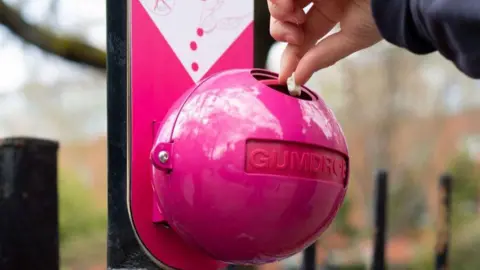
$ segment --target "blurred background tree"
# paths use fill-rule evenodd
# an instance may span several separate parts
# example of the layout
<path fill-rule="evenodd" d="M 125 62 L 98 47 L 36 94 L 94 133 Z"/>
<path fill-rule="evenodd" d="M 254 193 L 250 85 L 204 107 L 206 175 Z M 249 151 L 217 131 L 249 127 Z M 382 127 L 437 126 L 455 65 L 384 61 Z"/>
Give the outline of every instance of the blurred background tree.
<path fill-rule="evenodd" d="M 46 0 L 41 4 L 47 6 L 46 14 L 44 14 L 43 22 L 32 23 L 25 19 L 22 13 L 22 8 L 27 8 L 33 1 L 10 1 L 0 0 L 0 23 L 23 41 L 29 44 L 36 46 L 44 51 L 55 55 L 76 63 L 85 64 L 95 68 L 106 69 L 106 53 L 103 51 L 85 42 L 79 34 L 73 35 L 65 33 L 57 33 L 52 30 L 52 18 L 58 17 L 58 9 L 62 1 L 58 0 Z"/>
<path fill-rule="evenodd" d="M 104 136 L 106 129 L 105 71 L 106 67 L 105 38 L 105 2 L 92 0 L 76 1 L 48 0 L 41 1 L 19 0 L 0 0 L 0 73 L 2 77 L 0 84 L 0 136 L 27 135 L 57 139 L 61 141 L 59 184 L 59 204 L 61 260 L 62 269 L 104 269 L 106 257 L 106 199 L 101 197 L 106 197 L 106 147 L 104 143 L 94 151 L 89 150 L 93 142 Z M 104 168 L 95 167 L 94 162 Z"/>

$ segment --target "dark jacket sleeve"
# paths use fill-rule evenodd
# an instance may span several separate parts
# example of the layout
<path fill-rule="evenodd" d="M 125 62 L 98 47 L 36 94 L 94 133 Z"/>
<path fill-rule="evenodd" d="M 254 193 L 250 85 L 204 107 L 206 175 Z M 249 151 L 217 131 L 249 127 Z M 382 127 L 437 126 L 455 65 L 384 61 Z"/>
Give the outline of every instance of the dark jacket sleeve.
<path fill-rule="evenodd" d="M 381 35 L 389 42 L 417 54 L 425 54 L 437 51 L 452 62 L 464 73 L 473 78 L 480 78 L 480 0 L 371 0 L 373 15 Z"/>

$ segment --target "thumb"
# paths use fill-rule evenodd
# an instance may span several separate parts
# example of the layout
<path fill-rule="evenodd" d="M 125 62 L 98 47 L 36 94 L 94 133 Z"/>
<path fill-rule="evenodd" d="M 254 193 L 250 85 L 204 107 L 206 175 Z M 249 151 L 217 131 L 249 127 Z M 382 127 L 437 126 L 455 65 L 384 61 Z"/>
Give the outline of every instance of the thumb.
<path fill-rule="evenodd" d="M 340 31 L 325 38 L 318 43 L 305 54 L 299 61 L 295 71 L 295 78 L 297 86 L 305 84 L 316 71 L 330 66 L 334 64 L 338 61 L 359 50 L 364 49 L 361 43 L 351 39 L 351 37 L 347 36 L 344 32 Z"/>

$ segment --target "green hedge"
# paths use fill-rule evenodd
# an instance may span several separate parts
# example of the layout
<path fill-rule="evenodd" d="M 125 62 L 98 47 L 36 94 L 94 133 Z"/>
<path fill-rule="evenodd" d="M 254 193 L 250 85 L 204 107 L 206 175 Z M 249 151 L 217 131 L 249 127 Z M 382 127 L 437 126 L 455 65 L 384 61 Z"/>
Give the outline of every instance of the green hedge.
<path fill-rule="evenodd" d="M 59 196 L 59 222 L 60 252 L 62 269 L 85 269 L 89 266 L 104 259 L 106 251 L 106 247 L 107 210 L 98 207 L 94 202 L 93 193 L 89 189 L 75 174 L 68 171 L 62 170 L 59 174 L 58 192 Z"/>

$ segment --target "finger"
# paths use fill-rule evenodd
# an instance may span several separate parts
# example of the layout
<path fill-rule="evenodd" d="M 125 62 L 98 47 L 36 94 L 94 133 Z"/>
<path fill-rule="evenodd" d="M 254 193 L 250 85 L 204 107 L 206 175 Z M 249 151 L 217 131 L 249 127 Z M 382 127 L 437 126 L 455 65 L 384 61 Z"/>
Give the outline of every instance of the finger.
<path fill-rule="evenodd" d="M 299 45 L 303 43 L 304 38 L 304 34 L 302 29 L 298 26 L 296 24 L 292 24 L 287 22 L 283 22 L 276 19 L 272 17 L 270 19 L 270 34 L 276 41 L 286 42 L 290 44 L 295 44 Z"/>
<path fill-rule="evenodd" d="M 307 14 L 307 20 L 303 26 L 304 34 L 304 42 L 301 46 L 293 45 L 288 45 L 282 56 L 279 78 L 279 83 L 285 83 L 288 77 L 295 71 L 300 60 L 308 50 L 314 46 L 318 40 L 327 34 L 336 24 L 338 20 L 340 20 L 342 13 L 335 4 L 335 0 L 325 0 L 320 3 L 314 4 Z M 328 16 L 324 14 L 329 14 Z"/>
<path fill-rule="evenodd" d="M 295 76 L 296 84 L 300 85 L 305 84 L 316 71 L 330 66 L 351 54 L 364 48 L 361 44 L 341 31 L 327 37 L 321 41 L 314 47 L 311 49 L 301 58 L 295 71 Z"/>
<path fill-rule="evenodd" d="M 306 15 L 302 8 L 300 8 L 294 0 L 267 0 L 268 6 L 271 16 L 278 20 L 292 23 L 297 24 L 301 24 L 305 22 Z M 304 1 L 306 0 L 301 0 Z"/>

